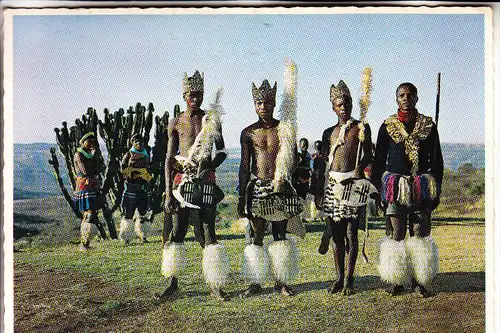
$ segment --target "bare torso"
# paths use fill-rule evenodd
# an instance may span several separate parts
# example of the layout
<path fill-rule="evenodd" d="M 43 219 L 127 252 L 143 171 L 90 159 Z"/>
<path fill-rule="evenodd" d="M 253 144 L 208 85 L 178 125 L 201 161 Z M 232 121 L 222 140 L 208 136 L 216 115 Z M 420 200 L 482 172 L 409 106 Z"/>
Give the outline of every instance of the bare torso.
<path fill-rule="evenodd" d="M 337 147 L 330 167 L 330 171 L 343 172 L 349 172 L 354 170 L 356 166 L 356 161 L 359 139 L 359 128 L 357 125 L 358 122 L 354 122 L 346 132 L 344 144 Z M 332 136 L 330 139 L 331 145 L 332 148 L 339 136 L 341 127 L 342 126 L 338 125 L 333 129 Z"/>
<path fill-rule="evenodd" d="M 178 140 L 178 147 L 180 156 L 187 157 L 190 149 L 202 128 L 202 119 L 205 114 L 201 109 L 195 113 L 191 115 L 186 112 L 184 112 L 174 119 L 173 130 L 173 134 Z M 202 161 L 202 170 L 204 165 L 209 165 L 211 161 L 210 159 Z"/>
<path fill-rule="evenodd" d="M 279 145 L 278 130 L 279 121 L 276 120 L 271 127 L 268 128 L 263 126 L 260 122 L 255 123 L 248 127 L 243 131 L 243 135 L 247 137 L 249 146 L 249 151 L 251 159 L 251 172 L 260 179 L 268 180 L 272 180 L 274 177 L 276 163 L 276 159 L 278 152 Z"/>
<path fill-rule="evenodd" d="M 252 143 L 252 173 L 259 178 L 269 180 L 273 179 L 274 177 L 276 163 L 276 159 L 278 152 L 279 142 L 277 124 L 276 126 L 269 128 L 255 127 L 249 132 L 249 136 Z"/>
<path fill-rule="evenodd" d="M 187 157 L 191 148 L 202 128 L 202 120 L 205 112 L 200 109 L 194 112 L 186 111 L 175 118 L 169 123 L 168 132 L 169 139 L 168 141 L 165 168 L 166 196 L 167 210 L 171 210 L 172 206 L 172 189 L 173 171 L 183 171 L 183 167 L 176 161 L 175 157 L 178 152 L 180 156 Z M 211 154 L 200 161 L 197 168 L 200 173 L 205 170 L 214 169 L 220 165 L 226 157 L 226 153 L 218 153 L 213 161 Z M 222 135 L 215 140 L 215 146 L 217 150 L 224 150 L 224 143 Z M 222 133 L 222 128 L 217 129 Z"/>

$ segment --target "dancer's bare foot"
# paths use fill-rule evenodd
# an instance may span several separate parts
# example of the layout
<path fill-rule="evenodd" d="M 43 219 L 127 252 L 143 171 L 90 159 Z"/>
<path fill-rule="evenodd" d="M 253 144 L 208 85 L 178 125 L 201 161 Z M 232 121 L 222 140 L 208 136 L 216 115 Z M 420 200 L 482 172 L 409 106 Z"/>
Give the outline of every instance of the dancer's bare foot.
<path fill-rule="evenodd" d="M 260 284 L 252 284 L 243 292 L 242 297 L 249 297 L 258 294 L 262 291 L 262 288 Z"/>
<path fill-rule="evenodd" d="M 85 252 L 91 249 L 91 247 L 87 244 L 80 243 L 79 247 L 79 251 L 84 252 Z"/>
<path fill-rule="evenodd" d="M 430 294 L 426 288 L 420 285 L 417 285 L 414 289 L 415 293 L 419 296 L 423 298 L 426 298 L 430 296 Z"/>
<path fill-rule="evenodd" d="M 229 300 L 229 295 L 221 289 L 220 288 L 218 289 L 213 289 L 211 290 L 211 294 L 216 300 L 221 301 L 225 301 Z"/>
<path fill-rule="evenodd" d="M 404 287 L 402 286 L 393 285 L 386 289 L 386 292 L 392 296 L 396 296 L 402 294 L 403 290 L 404 292 Z"/>
<path fill-rule="evenodd" d="M 413 278 L 411 280 L 411 287 L 412 291 L 416 291 L 415 290 L 418 285 L 417 281 Z"/>
<path fill-rule="evenodd" d="M 343 282 L 342 280 L 338 280 L 332 284 L 327 290 L 328 293 L 333 294 L 340 292 L 343 290 Z"/>
<path fill-rule="evenodd" d="M 163 293 L 156 293 L 154 294 L 154 298 L 157 300 L 163 300 L 175 294 L 175 293 L 178 289 L 177 280 L 177 278 L 173 277 L 171 277 L 167 288 L 165 289 Z"/>
<path fill-rule="evenodd" d="M 347 296 L 355 294 L 355 290 L 352 282 L 347 282 L 344 287 L 342 291 L 343 295 L 345 295 Z"/>
<path fill-rule="evenodd" d="M 281 294 L 285 296 L 292 296 L 296 295 L 296 291 L 291 288 L 292 287 L 285 285 L 287 284 L 283 284 L 281 288 Z"/>

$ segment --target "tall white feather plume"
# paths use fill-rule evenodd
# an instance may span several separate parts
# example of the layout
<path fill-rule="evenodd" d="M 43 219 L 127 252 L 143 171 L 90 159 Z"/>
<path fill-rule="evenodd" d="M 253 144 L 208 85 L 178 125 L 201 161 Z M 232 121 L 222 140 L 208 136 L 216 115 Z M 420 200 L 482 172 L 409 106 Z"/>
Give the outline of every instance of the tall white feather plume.
<path fill-rule="evenodd" d="M 292 60 L 287 58 L 285 61 L 284 82 L 284 92 L 282 96 L 282 102 L 279 111 L 281 121 L 290 121 L 296 128 L 297 116 L 296 114 L 297 110 L 297 66 Z"/>
<path fill-rule="evenodd" d="M 222 88 L 220 87 L 217 91 L 213 103 L 210 104 L 210 109 L 206 113 L 202 120 L 202 128 L 195 139 L 194 144 L 190 147 L 186 161 L 186 162 L 194 165 L 211 154 L 215 141 L 222 136 L 221 130 L 221 116 L 224 112 L 223 108 L 220 103 L 222 96 Z"/>
<path fill-rule="evenodd" d="M 297 68 L 294 62 L 290 59 L 286 59 L 284 75 L 284 90 L 283 97 L 279 112 L 280 114 L 280 123 L 278 126 L 279 148 L 276 161 L 276 166 L 274 178 L 275 185 L 281 180 L 286 180 L 290 181 L 295 162 L 296 139 L 297 127 Z"/>

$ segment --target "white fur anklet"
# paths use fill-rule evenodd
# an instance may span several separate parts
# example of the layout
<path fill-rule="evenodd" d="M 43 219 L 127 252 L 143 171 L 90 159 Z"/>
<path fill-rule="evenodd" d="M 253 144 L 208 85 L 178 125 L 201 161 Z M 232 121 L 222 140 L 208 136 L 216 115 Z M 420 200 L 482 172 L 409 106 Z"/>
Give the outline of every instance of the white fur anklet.
<path fill-rule="evenodd" d="M 120 224 L 119 239 L 125 242 L 130 242 L 134 235 L 133 225 L 132 227 L 133 220 L 131 219 L 122 218 Z"/>
<path fill-rule="evenodd" d="M 380 244 L 378 271 L 382 281 L 395 285 L 402 286 L 409 283 L 410 279 L 409 264 L 409 257 L 406 250 L 405 241 L 398 241 L 385 237 Z"/>
<path fill-rule="evenodd" d="M 174 276 L 177 277 L 181 273 L 184 268 L 186 264 L 186 249 L 184 243 L 166 243 L 163 250 L 162 266 L 161 271 L 163 275 L 167 278 Z"/>
<path fill-rule="evenodd" d="M 143 240 L 143 239 L 148 237 L 150 233 L 151 228 L 151 224 L 145 217 L 141 216 L 141 217 L 135 219 L 135 227 L 134 229 L 136 234 L 139 239 Z"/>
<path fill-rule="evenodd" d="M 421 285 L 428 288 L 438 273 L 439 269 L 438 248 L 431 236 L 423 237 L 423 238 L 414 236 L 409 238 L 406 243 L 410 261 L 410 272 L 413 278 Z"/>
<path fill-rule="evenodd" d="M 299 271 L 298 262 L 299 252 L 294 238 L 289 238 L 289 239 L 272 242 L 268 247 L 268 251 L 271 259 L 271 269 L 276 281 L 286 284 L 295 278 Z"/>
<path fill-rule="evenodd" d="M 84 221 L 82 221 L 80 230 L 81 236 L 81 242 L 84 244 L 88 244 L 92 238 L 98 234 L 98 232 L 97 228 L 95 224 Z"/>
<path fill-rule="evenodd" d="M 267 254 L 263 246 L 259 246 L 254 244 L 250 244 L 245 247 L 243 258 L 242 271 L 243 278 L 248 282 L 256 284 L 260 284 L 264 283 L 267 279 L 269 263 L 269 259 Z"/>
<path fill-rule="evenodd" d="M 226 284 L 228 279 L 230 268 L 230 263 L 224 248 L 222 244 L 208 244 L 203 250 L 202 268 L 206 283 L 212 288 L 219 289 Z"/>

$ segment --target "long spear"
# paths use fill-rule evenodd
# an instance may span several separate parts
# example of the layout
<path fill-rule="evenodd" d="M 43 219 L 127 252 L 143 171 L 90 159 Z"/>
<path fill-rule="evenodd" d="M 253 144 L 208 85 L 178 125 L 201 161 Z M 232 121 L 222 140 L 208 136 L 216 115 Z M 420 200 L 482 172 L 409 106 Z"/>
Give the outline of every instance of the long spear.
<path fill-rule="evenodd" d="M 435 115 L 436 133 L 437 131 L 438 122 L 439 118 L 440 100 L 440 87 L 441 77 L 441 73 L 439 72 L 437 76 L 437 86 L 436 105 Z M 437 153 L 438 147 L 437 148 L 438 142 L 436 139 L 435 144 L 433 157 L 433 161 L 435 161 L 437 157 Z"/>
<path fill-rule="evenodd" d="M 441 74 L 439 71 L 437 78 L 437 87 L 436 106 L 435 116 L 436 130 L 437 128 L 437 127 L 439 116 L 440 96 L 440 86 L 441 78 Z"/>

